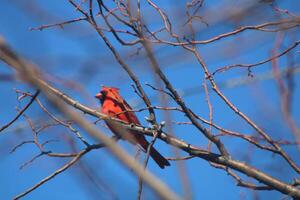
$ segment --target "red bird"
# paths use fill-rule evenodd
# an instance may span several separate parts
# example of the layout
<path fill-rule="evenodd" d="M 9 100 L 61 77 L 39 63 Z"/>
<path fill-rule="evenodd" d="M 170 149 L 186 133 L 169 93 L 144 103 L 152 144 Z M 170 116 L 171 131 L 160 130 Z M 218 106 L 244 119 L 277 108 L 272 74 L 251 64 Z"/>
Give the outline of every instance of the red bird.
<path fill-rule="evenodd" d="M 110 87 L 103 86 L 101 90 L 95 97 L 101 101 L 102 107 L 102 113 L 103 113 L 109 116 L 117 118 L 129 124 L 133 123 L 134 124 L 140 125 L 140 123 L 132 109 L 126 101 L 120 96 L 118 88 Z M 149 142 L 145 139 L 144 135 L 139 134 L 132 131 L 125 130 L 122 126 L 115 122 L 106 122 L 107 125 L 114 134 L 123 138 L 136 145 L 140 145 L 144 151 L 147 151 L 148 145 L 149 147 Z M 164 168 L 166 166 L 170 166 L 170 164 L 156 149 L 152 147 L 150 153 L 150 155 L 153 159 L 159 166 L 160 168 Z"/>

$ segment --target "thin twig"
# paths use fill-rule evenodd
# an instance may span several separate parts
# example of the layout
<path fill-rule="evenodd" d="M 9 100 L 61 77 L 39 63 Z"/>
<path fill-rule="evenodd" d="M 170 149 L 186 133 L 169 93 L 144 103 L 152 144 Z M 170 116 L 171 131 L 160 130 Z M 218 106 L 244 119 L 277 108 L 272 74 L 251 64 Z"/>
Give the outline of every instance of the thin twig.
<path fill-rule="evenodd" d="M 19 111 L 19 113 L 8 123 L 0 128 L 0 132 L 1 132 L 10 126 L 27 110 L 34 101 L 39 94 L 40 92 L 41 91 L 37 90 L 34 95 L 33 95 L 31 99 L 23 109 Z"/>

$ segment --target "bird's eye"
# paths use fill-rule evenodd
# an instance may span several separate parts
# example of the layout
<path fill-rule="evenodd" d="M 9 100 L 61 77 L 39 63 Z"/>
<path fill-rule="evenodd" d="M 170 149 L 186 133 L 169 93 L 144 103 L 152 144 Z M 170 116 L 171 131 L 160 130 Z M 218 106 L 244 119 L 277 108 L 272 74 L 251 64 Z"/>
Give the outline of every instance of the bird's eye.
<path fill-rule="evenodd" d="M 101 91 L 101 93 L 104 97 L 105 95 L 106 97 L 107 91 Z"/>

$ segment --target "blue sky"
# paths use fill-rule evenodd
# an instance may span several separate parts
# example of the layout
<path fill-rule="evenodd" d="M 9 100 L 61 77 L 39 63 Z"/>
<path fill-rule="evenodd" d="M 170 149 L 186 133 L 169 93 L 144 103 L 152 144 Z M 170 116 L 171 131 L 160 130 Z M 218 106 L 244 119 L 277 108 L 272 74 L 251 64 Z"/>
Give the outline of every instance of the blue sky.
<path fill-rule="evenodd" d="M 142 107 L 145 105 L 135 104 L 138 98 L 130 86 L 132 82 L 128 76 L 120 67 L 99 37 L 88 25 L 83 22 L 66 26 L 64 29 L 54 28 L 41 31 L 29 31 L 30 28 L 76 18 L 80 16 L 67 1 L 55 0 L 45 2 L 18 0 L 20 1 L 2 1 L 0 10 L 2 14 L 0 22 L 0 34 L 19 53 L 38 65 L 45 72 L 56 78 L 51 80 L 51 83 L 69 95 L 83 103 L 95 108 L 99 106 L 93 97 L 98 91 L 101 84 L 119 87 L 124 98 L 129 100 L 133 107 Z M 82 159 L 100 182 L 86 185 L 86 179 L 79 169 L 80 165 L 76 165 L 26 196 L 22 199 L 110 199 L 115 195 L 120 199 L 136 198 L 137 190 L 137 179 L 134 174 L 109 155 L 105 149 L 95 150 Z M 17 123 L 0 135 L 0 193 L 1 199 L 10 199 L 34 185 L 64 164 L 69 159 L 57 159 L 46 157 L 41 157 L 23 169 L 18 169 L 40 151 L 32 144 L 24 145 L 13 154 L 9 153 L 13 147 L 23 141 L 32 139 L 32 133 L 23 117 Z M 275 138 L 293 140 L 288 128 L 283 122 L 280 106 L 279 95 L 276 82 L 272 79 L 232 88 L 222 88 L 222 92 L 241 110 Z M 254 63 L 269 57 L 277 34 L 271 33 L 247 31 L 236 37 L 231 37 L 209 45 L 203 45 L 198 47 L 211 71 L 222 66 L 238 63 Z M 154 51 L 163 70 L 176 89 L 183 92 L 191 88 L 199 88 L 199 92 L 183 97 L 188 106 L 203 117 L 208 118 L 208 110 L 204 93 L 200 92 L 204 78 L 203 71 L 194 58 L 179 47 L 168 47 L 161 45 L 154 47 Z M 207 162 L 200 159 L 185 160 L 186 171 L 191 184 L 194 199 L 252 199 L 256 195 L 249 190 L 237 187 L 235 181 L 223 171 L 211 167 Z M 295 176 L 290 167 L 282 163 L 282 159 L 255 149 L 239 140 L 240 139 L 223 138 L 234 158 L 245 161 L 285 181 L 291 181 L 291 177 Z M 225 11 L 231 6 L 236 9 L 244 6 L 248 1 L 236 3 L 229 1 L 206 1 L 203 11 L 209 10 L 215 13 L 215 19 L 211 13 L 206 19 L 211 25 L 207 27 L 200 25 L 197 39 L 205 39 L 235 29 L 234 19 L 214 21 L 224 15 L 230 15 Z M 0 125 L 4 124 L 15 116 L 17 103 L 15 89 L 35 92 L 31 87 L 19 81 L 0 81 L 1 101 L 2 106 L 0 112 Z M 224 104 L 216 94 L 209 92 L 214 111 L 214 122 L 227 128 L 249 134 L 254 134 L 253 130 Z M 138 76 L 143 85 L 147 83 L 155 84 L 155 79 L 150 70 L 149 62 L 142 56 L 131 56 L 135 51 L 129 47 L 122 47 L 116 41 L 112 42 L 120 51 L 123 57 Z M 149 170 L 162 179 L 168 186 L 179 194 L 183 194 L 176 164 L 172 161 L 172 166 L 162 170 L 150 161 Z M 74 136 L 66 129 L 54 127 L 47 130 L 40 135 L 40 140 L 57 139 L 61 141 L 49 144 L 46 148 L 60 152 L 67 152 L 71 150 L 63 139 Z M 208 141 L 192 127 L 173 125 L 176 136 L 205 149 Z M 269 6 L 265 5 L 253 10 L 253 15 L 242 23 L 257 24 L 264 22 L 262 16 L 271 21 L 274 16 Z M 214 79 L 219 83 L 242 77 L 247 78 L 247 70 L 235 69 L 224 73 L 217 74 Z M 297 103 L 300 93 L 299 89 L 300 79 L 296 74 L 294 80 L 295 87 L 293 99 L 293 116 L 299 116 L 300 109 Z M 49 120 L 42 112 L 36 103 L 26 112 L 32 119 Z M 277 6 L 299 14 L 299 2 L 291 1 L 279 2 Z M 282 50 L 299 39 L 299 28 L 285 36 Z M 256 193 L 263 199 L 280 199 L 283 195 L 277 192 L 268 191 Z M 252 69 L 254 76 L 271 71 L 271 65 L 269 63 Z M 173 156 L 170 147 L 161 142 L 157 142 L 156 147 L 167 157 Z M 284 149 L 299 163 L 298 151 L 295 146 L 288 146 Z M 145 85 L 145 89 L 155 104 L 159 105 L 156 93 Z M 175 6 L 169 0 L 160 5 L 170 14 Z M 14 74 L 10 68 L 0 62 L 0 74 Z M 155 194 L 146 186 L 143 195 L 148 199 L 155 199 Z M 183 115 L 173 112 L 172 121 L 188 121 Z M 119 143 L 134 156 L 136 149 L 123 141 Z M 279 59 L 280 67 L 283 69 L 292 64 L 284 57 Z M 292 51 L 294 63 L 299 63 L 299 47 Z M 141 122 L 147 126 L 145 119 L 147 112 L 142 112 L 137 114 Z M 57 110 L 53 109 L 42 96 L 41 98 L 54 114 L 58 114 Z M 61 83 L 74 82 L 78 84 L 75 89 Z M 144 10 L 148 24 L 152 16 L 146 14 L 152 10 Z M 157 112 L 159 121 L 165 120 L 162 112 Z M 79 149 L 84 147 L 77 141 L 74 145 Z M 110 135 L 111 133 L 99 124 L 100 128 Z M 106 185 L 112 190 L 114 195 L 109 194 Z M 82 133 L 89 141 L 95 142 L 84 133 Z M 19 132 L 16 127 L 27 127 Z M 185 6 L 181 1 L 178 6 Z M 152 18 L 156 23 L 157 16 Z M 96 120 L 87 116 L 88 120 Z M 101 188 L 94 186 L 99 184 Z M 159 26 L 154 23 L 153 27 Z"/>

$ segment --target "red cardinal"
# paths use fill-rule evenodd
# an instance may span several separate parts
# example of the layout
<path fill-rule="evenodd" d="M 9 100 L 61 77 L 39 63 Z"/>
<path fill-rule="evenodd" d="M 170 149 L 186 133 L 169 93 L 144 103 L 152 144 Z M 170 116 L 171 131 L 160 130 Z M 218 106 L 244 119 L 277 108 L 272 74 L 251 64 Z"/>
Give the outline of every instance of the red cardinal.
<path fill-rule="evenodd" d="M 129 112 L 133 110 L 126 101 L 121 97 L 119 93 L 119 89 L 116 88 L 103 86 L 101 90 L 95 97 L 99 99 L 102 105 L 102 113 L 103 113 L 109 116 L 117 118 L 127 123 L 131 124 L 131 123 L 135 124 L 140 125 L 140 123 L 136 116 L 134 112 Z M 123 138 L 134 144 L 140 145 L 146 152 L 149 144 L 143 135 L 136 133 L 133 131 L 124 130 L 124 127 L 121 127 L 118 123 L 110 122 L 106 122 L 107 125 L 114 134 Z M 170 164 L 157 150 L 152 147 L 150 153 L 150 155 L 153 159 L 159 166 L 160 168 L 164 168 L 166 166 L 170 166 Z"/>

